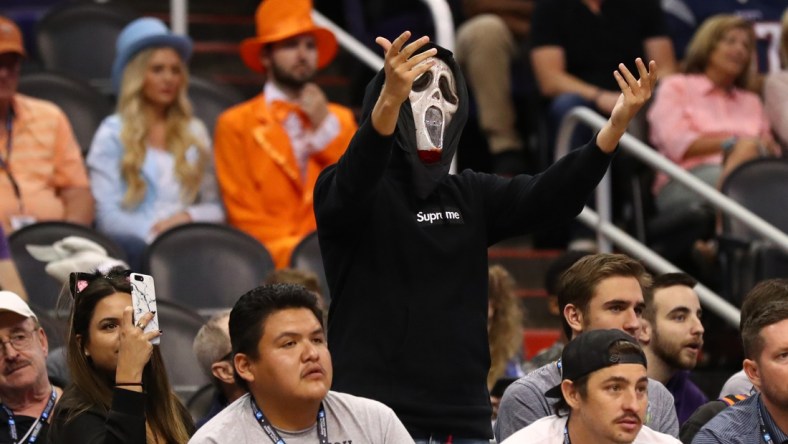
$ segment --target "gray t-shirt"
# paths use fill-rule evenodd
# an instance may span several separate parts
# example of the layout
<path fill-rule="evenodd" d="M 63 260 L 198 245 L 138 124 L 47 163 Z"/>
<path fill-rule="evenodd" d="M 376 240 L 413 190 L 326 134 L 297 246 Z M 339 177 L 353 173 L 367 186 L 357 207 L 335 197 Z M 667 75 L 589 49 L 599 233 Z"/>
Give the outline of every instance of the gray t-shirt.
<path fill-rule="evenodd" d="M 338 392 L 329 391 L 323 403 L 327 419 L 327 426 L 329 442 L 389 444 L 414 443 L 413 439 L 391 409 L 379 402 Z M 254 444 L 271 442 L 269 438 L 253 415 L 250 400 L 250 394 L 246 394 L 228 406 L 198 430 L 188 444 Z M 287 444 L 314 444 L 317 440 L 316 424 L 305 430 L 290 432 L 276 429 Z"/>
<path fill-rule="evenodd" d="M 553 405 L 558 399 L 548 398 L 543 394 L 551 388 L 561 383 L 561 376 L 560 369 L 555 361 L 532 372 L 512 383 L 506 390 L 500 402 L 497 420 L 494 426 L 494 434 L 499 443 L 519 430 L 544 417 L 554 415 Z M 679 432 L 679 427 L 673 397 L 663 385 L 653 379 L 649 379 L 648 390 L 648 411 L 645 424 L 654 430 L 677 437 Z"/>

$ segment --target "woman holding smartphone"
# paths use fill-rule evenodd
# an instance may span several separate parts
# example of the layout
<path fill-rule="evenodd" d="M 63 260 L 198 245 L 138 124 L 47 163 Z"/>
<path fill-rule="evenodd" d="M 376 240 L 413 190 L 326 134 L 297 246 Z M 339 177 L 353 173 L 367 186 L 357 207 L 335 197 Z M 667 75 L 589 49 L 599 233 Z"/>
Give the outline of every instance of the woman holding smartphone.
<path fill-rule="evenodd" d="M 52 443 L 108 444 L 113 443 L 141 444 L 152 443 L 186 443 L 193 430 L 193 423 L 188 412 L 172 392 L 159 349 L 151 344 L 151 340 L 160 336 L 160 331 L 143 332 L 144 328 L 153 318 L 154 313 L 146 313 L 135 324 L 132 319 L 132 299 L 129 272 L 120 268 L 114 268 L 106 274 L 72 273 L 69 286 L 73 301 L 67 345 L 67 361 L 73 382 L 65 391 L 53 415 L 53 428 L 50 433 Z"/>

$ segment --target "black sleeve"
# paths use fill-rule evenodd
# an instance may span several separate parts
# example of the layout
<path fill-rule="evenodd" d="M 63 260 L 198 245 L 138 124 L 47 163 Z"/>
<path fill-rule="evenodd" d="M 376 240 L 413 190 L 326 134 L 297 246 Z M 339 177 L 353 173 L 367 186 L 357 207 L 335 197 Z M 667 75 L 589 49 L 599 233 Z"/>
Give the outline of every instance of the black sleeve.
<path fill-rule="evenodd" d="M 561 35 L 560 19 L 565 12 L 562 9 L 563 0 L 540 0 L 536 3 L 531 24 L 532 28 L 531 33 L 532 47 L 547 46 L 563 46 Z"/>
<path fill-rule="evenodd" d="M 655 37 L 668 37 L 667 27 L 665 15 L 661 7 L 659 0 L 641 0 L 640 12 L 643 14 L 643 23 L 644 25 L 642 29 L 644 40 Z"/>
<path fill-rule="evenodd" d="M 67 423 L 58 424 L 57 431 L 57 436 L 50 436 L 50 442 L 54 444 L 146 444 L 145 394 L 118 388 L 114 388 L 111 409 L 106 417 L 94 411 L 88 411 L 75 418 Z"/>
<path fill-rule="evenodd" d="M 588 144 L 572 151 L 541 173 L 535 176 L 521 175 L 508 179 L 490 175 L 481 175 L 487 216 L 488 236 L 491 244 L 512 236 L 524 234 L 536 228 L 545 227 L 555 223 L 568 220 L 579 214 L 588 198 L 604 175 L 614 155 L 605 153 L 596 146 L 596 135 Z"/>
<path fill-rule="evenodd" d="M 316 219 L 322 230 L 330 228 L 333 223 L 344 225 L 353 214 L 369 205 L 390 159 L 394 136 L 382 136 L 372 126 L 371 119 L 367 119 L 359 128 L 350 143 L 346 151 L 337 163 L 325 169 L 317 179 L 314 194 L 314 203 Z"/>

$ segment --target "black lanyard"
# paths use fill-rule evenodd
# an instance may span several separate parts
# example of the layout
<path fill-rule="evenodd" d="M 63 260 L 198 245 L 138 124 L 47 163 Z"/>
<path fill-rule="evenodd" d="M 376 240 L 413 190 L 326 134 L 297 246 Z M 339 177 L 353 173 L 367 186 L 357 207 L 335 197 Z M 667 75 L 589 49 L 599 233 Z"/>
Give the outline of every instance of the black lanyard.
<path fill-rule="evenodd" d="M 7 143 L 6 144 L 6 157 L 4 160 L 0 155 L 0 165 L 6 173 L 15 195 L 19 203 L 20 213 L 24 213 L 24 208 L 20 188 L 16 180 L 11 171 L 10 164 L 12 148 L 13 128 L 13 121 L 14 115 L 13 108 L 9 106 L 6 122 Z"/>
<path fill-rule="evenodd" d="M 254 415 L 264 431 L 274 444 L 286 444 L 273 426 L 272 426 L 256 403 L 253 397 L 250 394 L 250 402 L 252 409 Z M 327 433 L 327 422 L 324 409 L 321 402 L 317 417 L 317 429 L 319 444 L 329 444 Z"/>
<path fill-rule="evenodd" d="M 53 386 L 50 398 L 40 416 L 28 430 L 24 437 L 19 442 L 16 426 L 16 422 L 12 411 L 8 409 L 5 405 L 1 405 L 8 417 L 8 424 L 11 438 L 14 443 L 22 444 L 23 443 L 35 443 L 54 406 L 57 395 L 54 387 Z"/>

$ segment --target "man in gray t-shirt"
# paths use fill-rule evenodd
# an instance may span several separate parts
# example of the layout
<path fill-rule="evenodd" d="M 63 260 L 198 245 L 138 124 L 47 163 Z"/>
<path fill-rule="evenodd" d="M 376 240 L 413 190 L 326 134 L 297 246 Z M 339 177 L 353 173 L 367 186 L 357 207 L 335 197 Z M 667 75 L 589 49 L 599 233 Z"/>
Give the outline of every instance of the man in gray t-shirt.
<path fill-rule="evenodd" d="M 201 427 L 188 443 L 193 444 L 246 444 L 270 442 L 305 443 L 348 443 L 405 444 L 415 442 L 392 410 L 379 402 L 329 390 L 332 382 L 333 370 L 322 323 L 322 314 L 314 294 L 301 286 L 288 284 L 274 284 L 256 288 L 241 296 L 230 313 L 229 326 L 236 382 L 249 391 Z"/>
<path fill-rule="evenodd" d="M 624 255 L 616 254 L 595 254 L 580 259 L 562 275 L 557 292 L 560 310 L 563 314 L 562 325 L 568 337 L 573 338 L 585 331 L 601 329 L 620 329 L 637 338 L 640 333 L 642 312 L 644 307 L 643 289 L 650 286 L 651 278 L 639 262 Z M 511 384 L 502 397 L 494 430 L 496 439 L 500 442 L 519 430 L 544 417 L 554 414 L 552 404 L 557 400 L 546 397 L 545 392 L 561 382 L 560 361 L 548 364 L 530 373 Z M 648 384 L 649 396 L 646 425 L 657 431 L 677 437 L 679 429 L 672 396 L 662 384 L 650 379 Z"/>

